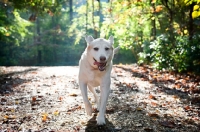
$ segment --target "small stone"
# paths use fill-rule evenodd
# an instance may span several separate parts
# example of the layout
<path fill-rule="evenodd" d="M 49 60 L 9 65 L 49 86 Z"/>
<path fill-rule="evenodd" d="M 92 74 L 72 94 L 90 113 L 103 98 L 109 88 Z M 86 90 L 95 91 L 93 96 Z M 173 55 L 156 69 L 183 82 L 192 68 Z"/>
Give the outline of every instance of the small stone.
<path fill-rule="evenodd" d="M 144 126 L 140 123 L 136 123 L 135 126 L 137 127 L 141 127 Z"/>

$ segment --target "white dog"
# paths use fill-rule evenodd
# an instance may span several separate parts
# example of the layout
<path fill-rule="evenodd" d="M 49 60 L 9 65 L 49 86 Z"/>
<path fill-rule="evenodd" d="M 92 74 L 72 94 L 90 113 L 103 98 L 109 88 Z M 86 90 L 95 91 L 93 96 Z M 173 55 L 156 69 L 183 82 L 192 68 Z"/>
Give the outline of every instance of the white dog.
<path fill-rule="evenodd" d="M 80 61 L 79 62 L 79 84 L 82 96 L 83 96 L 83 101 L 85 105 L 86 113 L 91 116 L 92 114 L 92 106 L 88 99 L 87 92 L 87 86 L 94 95 L 96 104 L 97 104 L 97 108 L 99 112 L 97 119 L 97 125 L 101 125 L 105 124 L 105 119 L 104 114 L 105 116 L 106 106 L 107 102 L 110 91 L 111 77 L 110 78 L 112 67 L 112 60 L 114 55 L 119 49 L 119 47 L 118 47 L 114 49 L 113 46 L 114 40 L 112 36 L 110 36 L 108 40 L 101 38 L 95 39 L 91 36 L 86 36 L 85 39 L 87 43 L 87 46 L 84 52 L 81 57 Z M 97 87 L 100 86 L 100 99 L 98 96 L 95 91 L 94 87 Z"/>

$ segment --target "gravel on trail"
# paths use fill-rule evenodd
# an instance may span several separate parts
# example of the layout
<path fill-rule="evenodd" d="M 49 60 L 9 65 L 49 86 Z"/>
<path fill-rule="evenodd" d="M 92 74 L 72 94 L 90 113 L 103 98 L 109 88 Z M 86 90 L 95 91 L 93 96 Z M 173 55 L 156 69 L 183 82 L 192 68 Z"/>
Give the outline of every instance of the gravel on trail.
<path fill-rule="evenodd" d="M 85 132 L 83 131 L 92 132 L 189 132 L 199 132 L 200 128 L 200 82 L 199 84 L 200 78 L 187 75 L 183 75 L 167 72 L 161 72 L 154 70 L 149 67 L 135 65 L 116 65 L 113 67 L 112 76 L 111 92 L 109 98 L 105 118 L 106 116 L 106 125 L 100 126 L 96 126 L 96 116 L 98 115 L 92 94 L 89 92 L 88 96 L 93 105 L 94 109 L 93 116 L 87 116 L 84 107 L 77 80 L 78 70 L 77 66 L 38 67 L 0 67 L 0 132 Z M 101 92 L 96 88 L 97 93 Z"/>

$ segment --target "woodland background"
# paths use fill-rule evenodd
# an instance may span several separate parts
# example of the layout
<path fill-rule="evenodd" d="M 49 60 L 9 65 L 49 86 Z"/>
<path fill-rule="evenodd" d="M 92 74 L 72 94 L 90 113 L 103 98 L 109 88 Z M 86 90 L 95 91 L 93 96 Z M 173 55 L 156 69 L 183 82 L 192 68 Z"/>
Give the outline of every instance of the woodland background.
<path fill-rule="evenodd" d="M 120 45 L 121 49 L 113 63 L 124 63 L 128 64 L 132 63 L 149 64 L 160 70 L 170 70 L 180 72 L 200 73 L 200 47 L 199 43 L 200 39 L 200 18 L 199 20 L 200 12 L 200 0 L 0 0 L 0 65 L 5 66 L 12 66 L 16 65 L 27 66 L 37 66 L 74 65 L 78 65 L 78 60 L 86 45 L 84 38 L 85 35 L 91 35 L 95 38 L 100 37 L 108 38 L 112 34 L 115 39 L 115 46 Z"/>

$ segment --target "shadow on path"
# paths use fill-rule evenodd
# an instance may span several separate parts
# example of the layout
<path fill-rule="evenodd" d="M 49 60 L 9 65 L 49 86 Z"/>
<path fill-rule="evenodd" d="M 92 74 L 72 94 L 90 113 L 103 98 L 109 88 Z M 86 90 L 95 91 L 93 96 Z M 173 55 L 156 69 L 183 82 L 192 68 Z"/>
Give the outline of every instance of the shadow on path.
<path fill-rule="evenodd" d="M 25 74 L 29 72 L 38 70 L 38 68 L 29 68 L 27 69 L 26 69 L 22 71 L 16 71 L 4 74 L 0 74 L 0 93 L 1 95 L 8 94 L 13 92 L 13 88 L 17 87 L 19 85 L 24 83 L 31 80 L 26 79 L 23 79 L 18 76 L 16 76 L 14 75 Z"/>
<path fill-rule="evenodd" d="M 113 122 L 111 122 L 106 118 L 105 117 L 106 123 L 106 125 L 97 125 L 97 120 L 96 122 L 97 114 L 96 112 L 91 119 L 87 122 L 87 125 L 85 129 L 85 132 L 116 132 L 120 131 L 119 129 L 115 128 L 115 126 L 111 123 Z"/>
<path fill-rule="evenodd" d="M 166 80 L 163 79 L 165 78 L 159 78 L 159 81 L 156 80 L 156 79 L 152 81 L 152 80 L 149 79 L 150 74 L 149 73 L 150 70 L 151 72 L 152 70 L 153 69 L 149 68 L 149 71 L 143 72 L 140 72 L 134 71 L 130 68 L 120 67 L 122 66 L 117 66 L 117 68 L 120 68 L 131 73 L 133 77 L 136 77 L 144 79 L 145 81 L 149 81 L 150 83 L 155 85 L 156 87 L 157 85 L 158 90 L 162 91 L 170 95 L 174 95 L 178 96 L 183 99 L 187 99 L 191 98 L 189 97 L 187 92 L 184 92 L 178 89 L 174 88 L 167 87 L 166 85 L 168 82 L 172 84 L 175 84 L 176 83 L 175 80 L 170 79 Z M 183 85 L 183 84 L 181 85 L 185 87 L 187 87 Z"/>

